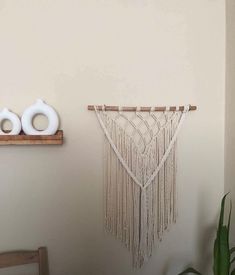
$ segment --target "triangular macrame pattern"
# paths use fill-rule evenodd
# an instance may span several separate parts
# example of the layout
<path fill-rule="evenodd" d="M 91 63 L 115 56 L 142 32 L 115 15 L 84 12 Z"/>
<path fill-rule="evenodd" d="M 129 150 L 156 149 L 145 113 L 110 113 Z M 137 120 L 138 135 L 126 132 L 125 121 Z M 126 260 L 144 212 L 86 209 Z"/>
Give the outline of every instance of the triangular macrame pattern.
<path fill-rule="evenodd" d="M 146 260 L 151 257 L 154 244 L 156 240 L 161 240 L 163 234 L 176 219 L 177 212 L 176 203 L 176 142 L 178 133 L 188 111 L 187 105 L 183 111 L 147 112 L 122 112 L 121 109 L 117 112 L 106 112 L 103 108 L 102 112 L 95 107 L 95 112 L 106 137 L 105 148 L 105 171 L 104 175 L 105 187 L 105 226 L 106 230 L 122 241 L 132 254 L 133 262 L 133 267 L 141 267 Z"/>

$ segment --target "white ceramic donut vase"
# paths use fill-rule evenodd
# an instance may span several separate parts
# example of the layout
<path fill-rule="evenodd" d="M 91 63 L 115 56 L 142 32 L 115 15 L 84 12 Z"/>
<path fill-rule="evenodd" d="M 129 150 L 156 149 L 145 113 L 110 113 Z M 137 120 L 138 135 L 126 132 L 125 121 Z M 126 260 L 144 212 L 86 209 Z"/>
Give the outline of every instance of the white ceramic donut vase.
<path fill-rule="evenodd" d="M 57 114 L 55 110 L 50 106 L 45 103 L 40 99 L 38 99 L 35 104 L 34 104 L 26 109 L 23 114 L 21 120 L 22 127 L 25 134 L 30 135 L 54 135 L 58 129 L 59 125 L 59 119 Z M 48 121 L 48 127 L 44 130 L 38 130 L 34 128 L 33 123 L 33 119 L 36 115 L 40 115 L 39 114 L 45 115 L 47 117 Z"/>
<path fill-rule="evenodd" d="M 20 133 L 21 129 L 21 123 L 19 117 L 14 113 L 10 111 L 6 108 L 4 108 L 0 113 L 0 135 L 18 135 Z M 4 132 L 2 128 L 2 122 L 5 120 L 9 120 L 12 124 L 12 130 L 8 132 Z"/>

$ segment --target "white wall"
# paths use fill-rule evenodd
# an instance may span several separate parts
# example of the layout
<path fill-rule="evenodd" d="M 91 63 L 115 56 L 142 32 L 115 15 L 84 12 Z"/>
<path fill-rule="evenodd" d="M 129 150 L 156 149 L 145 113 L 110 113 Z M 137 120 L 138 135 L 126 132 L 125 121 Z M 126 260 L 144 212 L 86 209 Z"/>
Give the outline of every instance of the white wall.
<path fill-rule="evenodd" d="M 0 147 L 1 174 L 0 195 L 0 250 L 20 248 L 34 248 L 40 245 L 47 245 L 49 252 L 51 275 L 121 275 L 144 275 L 163 274 L 174 275 L 190 262 L 205 268 L 211 252 L 211 241 L 214 236 L 213 228 L 224 186 L 224 131 L 225 9 L 223 0 L 105 0 L 20 0 L 0 0 L 0 105 L 9 107 L 21 114 L 25 107 L 33 103 L 35 99 L 41 97 L 57 109 L 61 118 L 61 127 L 64 131 L 66 140 L 62 147 Z M 190 113 L 179 138 L 178 192 L 179 202 L 179 217 L 177 223 L 157 247 L 150 262 L 139 271 L 132 270 L 130 255 L 119 242 L 104 234 L 102 220 L 102 147 L 103 137 L 94 114 L 86 110 L 87 105 L 100 103 L 123 105 L 163 105 L 192 103 L 199 106 L 199 111 Z"/>
<path fill-rule="evenodd" d="M 226 192 L 231 192 L 231 196 L 233 200 L 233 206 L 235 203 L 235 190 L 234 186 L 235 178 L 235 171 L 234 167 L 235 159 L 235 145 L 234 141 L 235 139 L 235 117 L 234 113 L 235 107 L 235 54 L 235 8 L 235 0 L 227 0 L 226 15 L 227 13 L 226 20 L 227 25 L 226 64 L 226 121 L 225 144 L 225 182 Z M 235 219 L 235 213 L 233 210 L 233 222 Z M 234 242 L 235 238 L 232 233 L 231 237 Z M 233 228 L 235 228 L 235 224 L 232 222 Z"/>

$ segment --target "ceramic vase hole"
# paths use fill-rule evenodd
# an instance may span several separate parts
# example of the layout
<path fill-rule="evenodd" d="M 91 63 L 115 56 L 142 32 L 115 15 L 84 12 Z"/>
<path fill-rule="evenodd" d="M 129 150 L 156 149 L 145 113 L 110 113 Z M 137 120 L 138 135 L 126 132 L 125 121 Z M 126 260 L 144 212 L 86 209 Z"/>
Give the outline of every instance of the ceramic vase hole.
<path fill-rule="evenodd" d="M 13 126 L 12 122 L 8 119 L 3 119 L 0 126 L 2 130 L 4 133 L 8 133 L 8 132 L 12 131 L 13 127 Z"/>
<path fill-rule="evenodd" d="M 47 128 L 49 124 L 48 117 L 43 114 L 36 114 L 33 118 L 32 120 L 32 124 L 35 129 L 39 131 L 43 131 L 43 130 L 47 129 Z"/>

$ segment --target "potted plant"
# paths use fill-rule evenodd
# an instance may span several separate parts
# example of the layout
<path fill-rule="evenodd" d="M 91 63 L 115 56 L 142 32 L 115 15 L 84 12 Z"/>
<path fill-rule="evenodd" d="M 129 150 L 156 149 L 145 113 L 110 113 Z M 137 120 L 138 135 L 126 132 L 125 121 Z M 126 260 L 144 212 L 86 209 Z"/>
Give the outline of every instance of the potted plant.
<path fill-rule="evenodd" d="M 235 247 L 230 248 L 229 243 L 230 224 L 231 218 L 231 213 L 232 207 L 230 202 L 230 207 L 228 220 L 226 224 L 225 224 L 224 220 L 225 220 L 224 214 L 226 198 L 228 194 L 226 194 L 223 198 L 221 204 L 220 216 L 219 221 L 217 232 L 217 235 L 214 243 L 213 272 L 214 275 L 235 275 L 235 269 L 232 270 L 232 263 L 235 262 L 235 256 L 233 256 L 233 254 L 235 255 Z M 177 275 L 190 274 L 197 274 L 202 275 L 202 273 L 191 267 L 185 270 L 179 274 Z"/>

